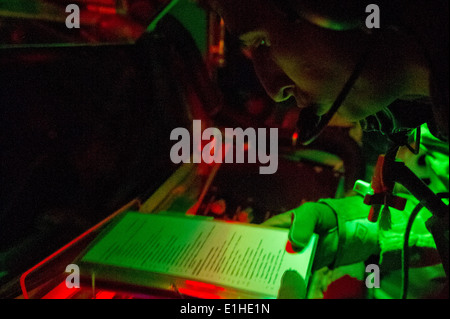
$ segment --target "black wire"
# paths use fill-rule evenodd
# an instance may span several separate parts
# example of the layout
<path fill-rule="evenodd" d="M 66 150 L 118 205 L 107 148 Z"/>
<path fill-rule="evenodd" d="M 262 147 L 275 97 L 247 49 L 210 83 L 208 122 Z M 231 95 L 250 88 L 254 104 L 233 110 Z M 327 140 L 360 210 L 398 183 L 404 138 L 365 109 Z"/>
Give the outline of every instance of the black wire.
<path fill-rule="evenodd" d="M 311 116 L 305 117 L 305 113 L 313 111 L 310 109 L 305 109 L 300 113 L 297 125 L 299 136 L 299 140 L 302 145 L 308 145 L 315 140 L 322 132 L 329 123 L 349 94 L 360 76 L 367 62 L 368 58 L 372 51 L 372 46 L 369 46 L 359 59 L 356 64 L 350 76 L 339 93 L 328 112 L 322 116 L 318 116 L 313 113 L 308 113 Z M 313 119 L 310 118 L 312 115 Z"/>
<path fill-rule="evenodd" d="M 402 282 L 402 294 L 401 299 L 407 299 L 408 288 L 409 282 L 409 264 L 410 260 L 409 247 L 409 242 L 410 234 L 414 221 L 418 214 L 424 206 L 420 203 L 415 206 L 415 207 L 409 217 L 407 226 L 406 226 L 403 245 L 402 254 L 402 275 L 403 273 Z M 446 193 L 438 193 L 437 196 L 441 199 L 450 197 L 447 191 Z"/>
<path fill-rule="evenodd" d="M 408 139 L 408 135 L 411 134 L 407 131 L 400 132 L 388 135 L 388 139 L 390 140 L 392 144 L 399 147 L 403 146 L 407 147 L 409 151 L 415 155 L 418 155 L 420 151 L 421 139 L 421 128 L 419 125 L 416 129 L 415 138 L 415 144 L 414 148 L 409 144 Z"/>
<path fill-rule="evenodd" d="M 420 126 L 416 128 L 415 143 L 415 147 L 413 148 L 408 144 L 410 143 L 406 143 L 406 145 L 405 145 L 414 155 L 418 155 L 420 151 L 421 139 L 421 128 Z"/>
<path fill-rule="evenodd" d="M 407 295 L 409 282 L 409 260 L 410 262 L 409 248 L 408 250 L 409 244 L 410 232 L 415 219 L 423 207 L 422 203 L 417 204 L 409 217 L 405 232 L 402 253 L 402 272 L 403 276 L 402 281 L 402 294 L 401 299 L 407 299 Z"/>

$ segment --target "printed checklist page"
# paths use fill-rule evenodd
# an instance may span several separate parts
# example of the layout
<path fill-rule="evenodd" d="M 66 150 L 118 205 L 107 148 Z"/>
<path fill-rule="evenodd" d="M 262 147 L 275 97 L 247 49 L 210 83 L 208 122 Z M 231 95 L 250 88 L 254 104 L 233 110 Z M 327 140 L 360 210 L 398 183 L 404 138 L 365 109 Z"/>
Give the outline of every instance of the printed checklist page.
<path fill-rule="evenodd" d="M 269 296 L 276 297 L 280 284 L 281 277 L 286 270 L 293 269 L 300 273 L 304 279 L 308 279 L 317 240 L 315 234 L 309 244 L 302 252 L 293 254 L 286 251 L 286 245 L 288 238 L 288 229 L 262 227 L 252 225 L 209 220 L 193 217 L 176 216 L 165 214 L 144 214 L 131 212 L 127 214 L 83 256 L 82 261 L 170 275 L 226 287 L 230 287 Z"/>

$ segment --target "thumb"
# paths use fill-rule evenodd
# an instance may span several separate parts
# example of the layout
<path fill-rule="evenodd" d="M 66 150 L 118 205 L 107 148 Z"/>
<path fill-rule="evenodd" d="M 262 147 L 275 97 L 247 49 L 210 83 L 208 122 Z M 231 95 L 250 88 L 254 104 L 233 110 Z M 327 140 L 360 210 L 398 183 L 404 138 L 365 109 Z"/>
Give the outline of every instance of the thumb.
<path fill-rule="evenodd" d="M 318 220 L 318 215 L 314 204 L 305 203 L 297 209 L 297 210 L 292 216 L 291 226 L 289 232 L 289 239 L 292 245 L 294 250 L 300 251 L 306 247 L 310 240 L 316 228 Z"/>
<path fill-rule="evenodd" d="M 287 270 L 283 275 L 281 281 L 280 290 L 279 288 L 277 299 L 305 299 L 307 290 L 305 281 L 299 273 L 295 271 L 291 270 Z"/>

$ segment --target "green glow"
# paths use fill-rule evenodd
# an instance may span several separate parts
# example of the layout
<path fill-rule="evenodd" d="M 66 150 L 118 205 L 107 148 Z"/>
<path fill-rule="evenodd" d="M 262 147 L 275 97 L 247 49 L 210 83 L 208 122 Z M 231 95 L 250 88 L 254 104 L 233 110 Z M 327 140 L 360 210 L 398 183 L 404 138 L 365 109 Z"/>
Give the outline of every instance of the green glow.
<path fill-rule="evenodd" d="M 197 5 L 191 1 L 187 0 L 182 0 L 171 10 L 170 14 L 174 16 L 190 33 L 194 39 L 199 49 L 203 56 L 205 56 L 207 51 L 207 30 L 208 26 L 207 21 L 207 14 L 204 9 L 201 8 Z"/>
<path fill-rule="evenodd" d="M 179 0 L 172 0 L 157 16 L 148 27 L 147 30 L 147 31 L 151 32 L 154 31 L 158 23 L 173 7 L 177 4 Z"/>
<path fill-rule="evenodd" d="M 311 13 L 304 16 L 305 19 L 314 24 L 321 27 L 328 29 L 339 31 L 348 30 L 354 28 L 354 24 L 334 21 L 325 17 Z"/>
<path fill-rule="evenodd" d="M 6 1 L 2 0 L 0 3 L 0 17 L 2 16 L 10 18 L 37 19 L 48 21 L 52 21 L 61 22 L 65 21 L 66 15 L 64 9 L 56 5 L 48 3 L 34 1 L 28 0 L 14 0 Z"/>

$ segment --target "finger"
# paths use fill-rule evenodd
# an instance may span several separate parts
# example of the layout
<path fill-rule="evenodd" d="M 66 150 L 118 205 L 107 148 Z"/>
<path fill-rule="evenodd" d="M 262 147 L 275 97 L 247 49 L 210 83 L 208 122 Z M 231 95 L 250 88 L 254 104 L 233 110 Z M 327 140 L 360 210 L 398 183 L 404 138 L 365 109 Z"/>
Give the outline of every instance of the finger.
<path fill-rule="evenodd" d="M 279 288 L 277 299 L 304 299 L 306 296 L 306 285 L 305 281 L 299 273 L 295 271 L 291 270 L 287 270 L 283 275 L 281 281 L 280 290 Z"/>

